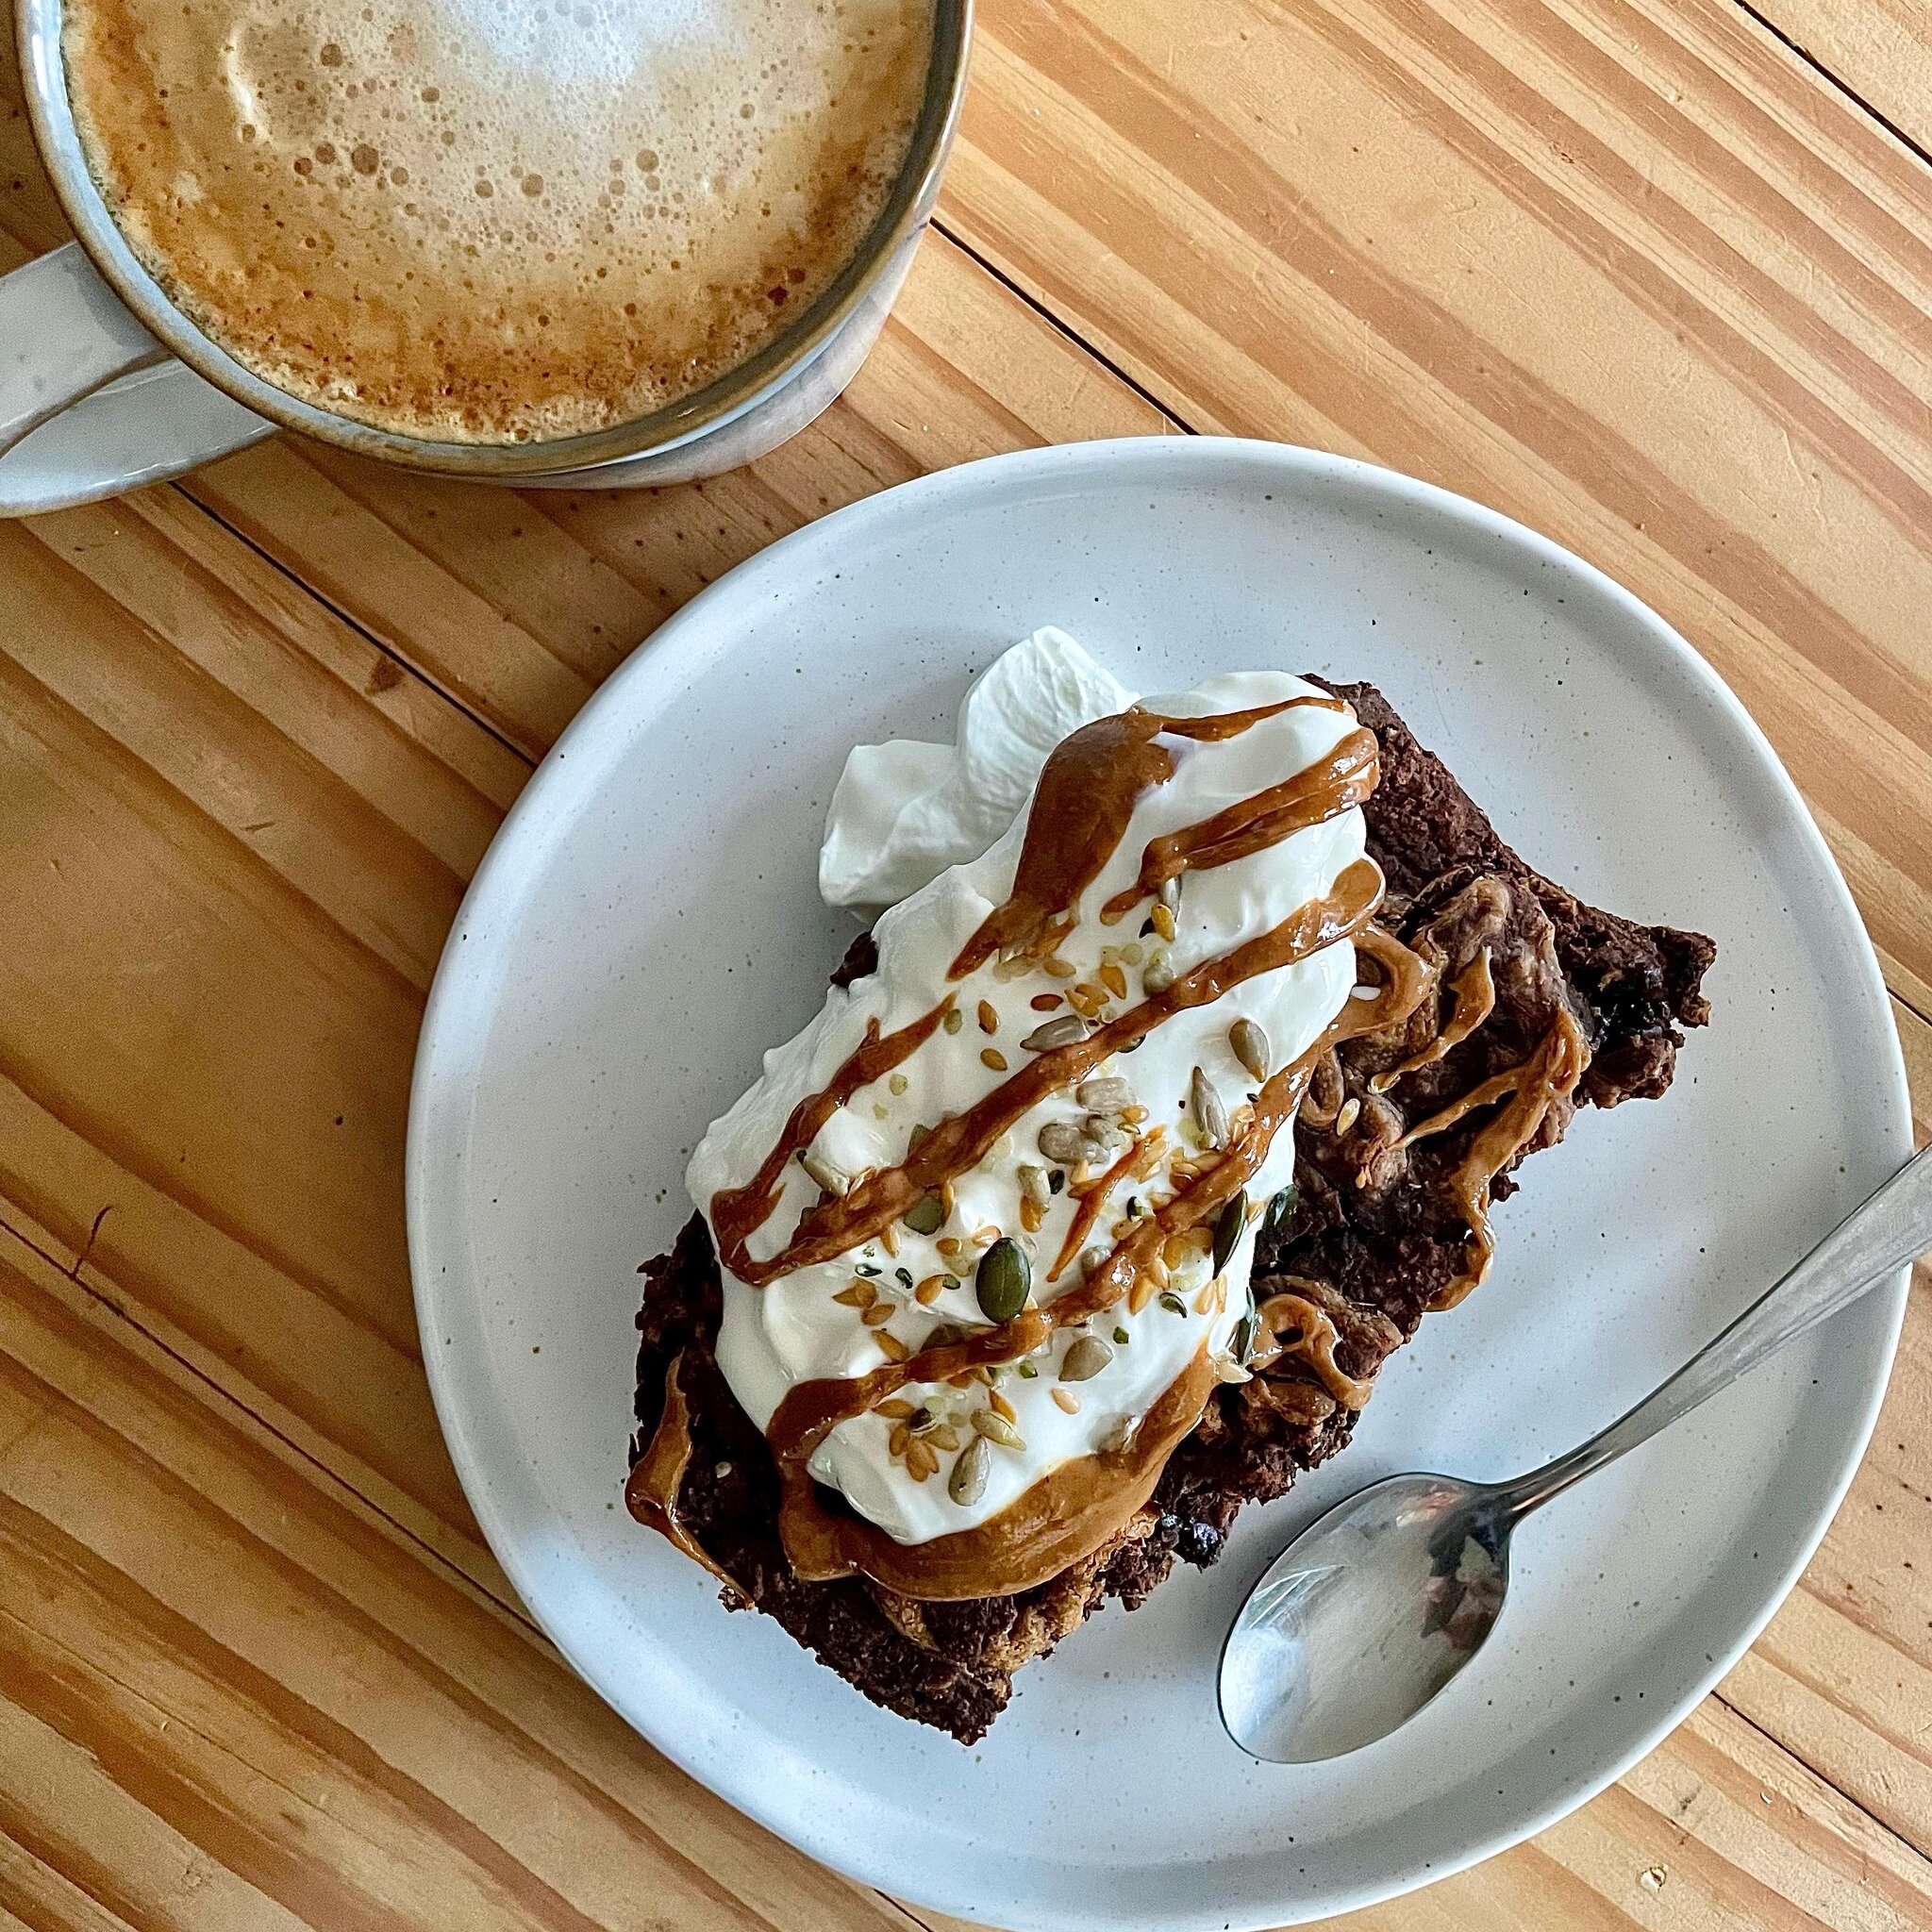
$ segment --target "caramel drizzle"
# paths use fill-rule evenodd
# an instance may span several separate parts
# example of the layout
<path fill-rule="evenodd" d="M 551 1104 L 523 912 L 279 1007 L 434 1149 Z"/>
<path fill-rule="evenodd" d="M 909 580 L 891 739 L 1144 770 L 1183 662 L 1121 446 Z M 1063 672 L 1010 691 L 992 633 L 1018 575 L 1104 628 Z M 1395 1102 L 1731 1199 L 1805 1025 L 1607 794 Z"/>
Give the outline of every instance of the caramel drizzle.
<path fill-rule="evenodd" d="M 924 1601 L 955 1601 L 1026 1591 L 1046 1582 L 1104 1545 L 1145 1506 L 1174 1448 L 1197 1424 L 1216 1383 L 1205 1347 L 1150 1408 L 1126 1445 L 1065 1461 L 1032 1484 L 997 1514 L 979 1524 L 911 1546 L 897 1543 L 874 1524 L 822 1502 L 802 1466 L 785 1465 L 786 1485 L 779 1526 L 788 1557 L 800 1577 L 820 1582 L 860 1573 L 901 1595 Z"/>
<path fill-rule="evenodd" d="M 713 1199 L 711 1219 L 722 1262 L 741 1281 L 759 1287 L 792 1270 L 830 1260 L 881 1233 L 918 1201 L 981 1160 L 998 1138 L 1052 1093 L 1073 1085 L 1111 1055 L 1130 1047 L 1175 1013 L 1212 1002 L 1252 976 L 1290 965 L 1359 930 L 1379 902 L 1383 878 L 1373 861 L 1363 858 L 1345 869 L 1329 895 L 1307 903 L 1285 921 L 1228 954 L 1204 963 L 1079 1041 L 1043 1052 L 965 1111 L 938 1124 L 900 1165 L 866 1175 L 839 1199 L 824 1201 L 802 1216 L 786 1246 L 762 1262 L 748 1254 L 748 1238 L 776 1206 L 776 1176 L 789 1151 L 809 1143 L 795 1133 L 804 1121 L 830 1117 L 825 1094 L 799 1103 L 784 1140 L 746 1189 L 722 1191 Z M 937 1009 L 888 1041 L 938 1024 Z"/>
<path fill-rule="evenodd" d="M 817 1495 L 807 1465 L 831 1430 L 912 1383 L 952 1382 L 1036 1351 L 1057 1328 L 1087 1321 L 1123 1298 L 1169 1240 L 1208 1224 L 1259 1169 L 1278 1130 L 1292 1119 L 1318 1059 L 1339 1041 L 1406 1020 L 1432 984 L 1431 968 L 1389 935 L 1364 931 L 1383 895 L 1380 869 L 1365 858 L 1347 868 L 1328 894 L 1225 957 L 1203 964 L 1079 1041 L 1043 1053 L 964 1113 L 939 1124 L 899 1167 L 863 1176 L 847 1193 L 807 1211 L 779 1253 L 755 1262 L 747 1241 L 776 1207 L 783 1169 L 850 1096 L 913 1051 L 941 1022 L 952 996 L 909 1026 L 881 1040 L 875 1024 L 824 1092 L 799 1102 L 780 1141 L 749 1184 L 713 1196 L 711 1219 L 723 1266 L 755 1288 L 886 1234 L 907 1209 L 971 1167 L 1028 1110 L 1178 1012 L 1209 1003 L 1253 975 L 1284 967 L 1349 936 L 1381 967 L 1382 984 L 1369 1000 L 1351 998 L 1309 1049 L 1266 1082 L 1223 1158 L 1129 1233 L 1079 1290 L 1002 1325 L 853 1377 L 797 1383 L 784 1396 L 766 1431 L 781 1477 L 780 1537 L 799 1575 L 814 1578 L 862 1573 L 906 1595 L 931 1600 L 1009 1592 L 1043 1581 L 1098 1547 L 1143 1505 L 1172 1448 L 1196 1423 L 1215 1382 L 1204 1352 L 1148 1413 L 1127 1447 L 1072 1459 L 1033 1484 L 1005 1511 L 974 1529 L 904 1547 L 856 1515 L 832 1513 Z M 1081 728 L 1054 750 L 1037 789 L 1011 896 L 984 922 L 948 971 L 957 980 L 992 957 L 1055 947 L 1072 924 L 1070 910 L 1116 849 L 1141 795 L 1174 774 L 1173 754 L 1154 741 L 1163 732 L 1202 741 L 1224 741 L 1296 706 L 1345 710 L 1341 699 L 1307 695 L 1247 711 L 1188 719 L 1132 710 Z M 1370 793 L 1375 779 L 1374 738 L 1357 729 L 1324 763 L 1146 849 L 1141 869 L 1158 884 L 1191 866 L 1223 865 L 1349 808 Z"/>
<path fill-rule="evenodd" d="M 1166 1130 L 1158 1126 L 1143 1138 L 1135 1140 L 1119 1158 L 1100 1174 L 1071 1185 L 1078 1204 L 1062 1245 L 1046 1277 L 1050 1285 L 1058 1279 L 1083 1246 L 1114 1188 L 1126 1177 L 1144 1178 L 1158 1159 Z"/>
<path fill-rule="evenodd" d="M 1477 1132 L 1447 1183 L 1470 1230 L 1462 1271 L 1430 1302 L 1432 1310 L 1453 1308 L 1486 1277 L 1496 1246 L 1489 1219 L 1490 1191 L 1495 1178 L 1538 1132 L 1554 1102 L 1569 1098 L 1589 1063 L 1590 1054 L 1579 1025 L 1566 1003 L 1559 1003 L 1557 1019 L 1536 1049 L 1518 1066 L 1504 1070 L 1404 1134 L 1393 1151 L 1401 1151 L 1424 1139 L 1450 1129 L 1472 1111 L 1500 1102 L 1507 1103 Z"/>
<path fill-rule="evenodd" d="M 1324 1388 L 1341 1407 L 1357 1412 L 1367 1403 L 1374 1382 L 1351 1377 L 1338 1366 L 1334 1354 L 1341 1336 L 1331 1317 L 1313 1301 L 1289 1291 L 1269 1296 L 1256 1310 L 1257 1331 L 1268 1335 L 1273 1345 L 1264 1345 L 1251 1359 L 1250 1365 L 1257 1374 L 1288 1356 L 1302 1358 L 1312 1368 Z M 1297 1331 L 1293 1341 L 1284 1342 L 1280 1337 L 1291 1326 Z"/>
<path fill-rule="evenodd" d="M 1105 925 L 1116 923 L 1141 901 L 1158 894 L 1166 884 L 1191 872 L 1216 869 L 1262 850 L 1300 830 L 1324 823 L 1362 804 L 1373 793 L 1379 777 L 1377 743 L 1372 733 L 1357 726 L 1324 758 L 1275 785 L 1233 805 L 1208 819 L 1148 842 L 1136 882 L 1106 902 L 1099 916 Z"/>
<path fill-rule="evenodd" d="M 1071 927 L 1066 917 L 1118 847 L 1141 796 L 1174 774 L 1174 754 L 1154 741 L 1162 734 L 1206 742 L 1224 741 L 1286 710 L 1308 706 L 1341 711 L 1342 700 L 1307 694 L 1248 710 L 1197 717 L 1173 717 L 1136 708 L 1094 721 L 1071 734 L 1049 755 L 1038 782 L 1011 893 L 982 923 L 951 964 L 947 977 L 959 980 L 997 955 L 1011 957 L 1050 951 Z M 1268 813 L 1278 786 L 1217 816 L 1210 826 L 1236 814 Z M 1273 829 L 1247 849 L 1257 851 L 1287 833 Z"/>
<path fill-rule="evenodd" d="M 719 1190 L 711 1199 L 711 1220 L 721 1257 L 743 1280 L 759 1280 L 745 1247 L 751 1236 L 770 1217 L 781 1195 L 783 1171 L 793 1155 L 803 1153 L 832 1115 L 862 1088 L 884 1076 L 912 1054 L 941 1024 L 955 999 L 950 993 L 934 1008 L 906 1027 L 881 1037 L 877 1019 L 869 1020 L 861 1044 L 844 1060 L 826 1088 L 801 1100 L 792 1111 L 778 1141 L 752 1178 L 741 1187 Z M 785 1271 L 769 1266 L 764 1280 Z"/>
<path fill-rule="evenodd" d="M 807 1464 L 834 1426 L 870 1409 L 907 1385 L 937 1383 L 1032 1354 L 1058 1328 L 1078 1325 L 1124 1297 L 1170 1237 L 1208 1224 L 1258 1171 L 1279 1128 L 1292 1120 L 1319 1058 L 1340 1041 L 1401 1023 L 1431 984 L 1428 967 L 1385 934 L 1374 956 L 1384 962 L 1384 983 L 1368 1001 L 1351 999 L 1306 1052 L 1265 1082 L 1244 1124 L 1216 1164 L 1133 1228 L 1081 1287 L 997 1328 L 922 1352 L 853 1379 L 824 1378 L 796 1385 L 781 1400 L 767 1430 L 783 1486 L 779 1533 L 795 1569 L 818 1578 L 861 1572 L 911 1597 L 1003 1595 L 1051 1575 L 1094 1550 L 1138 1508 L 1159 1473 L 1154 1466 L 1137 1501 L 1125 1502 L 1131 1483 L 1105 1508 L 1107 1483 L 1078 1473 L 1094 1463 L 1125 1484 L 1120 1464 L 1105 1454 L 1073 1459 L 1042 1478 L 989 1523 L 918 1545 L 901 1546 L 860 1519 L 832 1514 L 815 1494 Z M 1328 909 L 1341 919 L 1341 938 L 1364 928 L 1379 902 L 1382 878 L 1373 863 L 1363 859 L 1344 872 L 1332 900 L 1312 902 L 1291 924 Z M 1194 1426 L 1213 1382 L 1209 1368 L 1191 1411 L 1182 1401 L 1160 1414 L 1175 1424 L 1167 1449 Z M 1090 1479 L 1095 1483 L 1077 1514 L 1068 1514 L 1067 1496 Z M 1150 1411 L 1131 1445 L 1137 1452 L 1149 1442 Z M 1055 1509 L 1027 1504 L 1036 1491 L 1058 1500 Z"/>
<path fill-rule="evenodd" d="M 1452 984 L 1453 1005 L 1451 1015 L 1435 1038 L 1425 1046 L 1392 1068 L 1370 1078 L 1370 1091 L 1378 1094 L 1386 1091 L 1406 1074 L 1439 1061 L 1486 1021 L 1494 1008 L 1495 996 L 1489 948 L 1484 947 Z"/>
<path fill-rule="evenodd" d="M 624 1491 L 626 1507 L 635 1520 L 663 1535 L 680 1552 L 706 1569 L 729 1589 L 738 1590 L 736 1582 L 685 1528 L 677 1513 L 677 1498 L 693 1452 L 688 1405 L 677 1381 L 682 1351 L 673 1357 L 666 1370 L 664 1407 L 647 1447 L 631 1470 Z"/>

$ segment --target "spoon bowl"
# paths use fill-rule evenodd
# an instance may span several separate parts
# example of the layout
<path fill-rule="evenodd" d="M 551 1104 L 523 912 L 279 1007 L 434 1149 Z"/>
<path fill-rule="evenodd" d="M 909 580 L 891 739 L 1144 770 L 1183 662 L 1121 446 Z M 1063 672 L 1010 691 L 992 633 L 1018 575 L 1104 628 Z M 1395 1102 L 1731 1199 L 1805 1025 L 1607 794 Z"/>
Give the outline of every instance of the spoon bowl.
<path fill-rule="evenodd" d="M 1421 1709 L 1476 1655 L 1497 1620 L 1507 1586 L 1509 1533 L 1528 1513 L 1656 1434 L 1912 1260 L 1932 1243 L 1932 1147 L 1914 1158 L 1688 1363 L 1617 1420 L 1574 1449 L 1506 1484 L 1477 1484 L 1430 1473 L 1394 1475 L 1361 1491 L 1317 1520 L 1266 1571 L 1237 1615 L 1224 1647 L 1218 1679 L 1222 1720 L 1233 1740 L 1257 1758 L 1278 1763 L 1311 1762 L 1357 1749 L 1390 1733 Z"/>
<path fill-rule="evenodd" d="M 1344 1754 L 1384 1736 L 1430 1701 L 1478 1651 L 1495 1623 L 1507 1583 L 1510 1516 L 1497 1489 L 1431 1473 L 1390 1476 L 1342 1502 L 1311 1524 L 1269 1568 L 1248 1597 L 1228 1634 L 1218 1673 L 1221 1714 L 1230 1737 L 1253 1757 L 1273 1763 L 1310 1762 Z"/>

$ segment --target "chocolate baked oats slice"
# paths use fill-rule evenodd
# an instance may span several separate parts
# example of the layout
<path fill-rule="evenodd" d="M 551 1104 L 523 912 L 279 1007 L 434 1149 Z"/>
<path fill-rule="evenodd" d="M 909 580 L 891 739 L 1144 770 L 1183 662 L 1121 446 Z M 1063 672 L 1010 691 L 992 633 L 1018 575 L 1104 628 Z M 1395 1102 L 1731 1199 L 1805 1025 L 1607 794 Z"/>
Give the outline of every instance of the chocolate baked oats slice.
<path fill-rule="evenodd" d="M 1345 1443 L 1382 1364 L 1433 1309 L 1450 1308 L 1479 1281 L 1490 1256 L 1489 1207 L 1513 1191 L 1521 1160 L 1561 1139 L 1576 1108 L 1662 1094 L 1686 1028 L 1708 1017 L 1699 986 L 1714 947 L 1698 934 L 1639 925 L 1587 906 L 1528 867 L 1371 685 L 1331 686 L 1374 739 L 1380 779 L 1364 805 L 1369 853 L 1387 881 L 1373 926 L 1356 936 L 1370 979 L 1407 974 L 1420 991 L 1395 1024 L 1336 1041 L 1311 1058 L 1294 1134 L 1293 1181 L 1260 1207 L 1248 1310 L 1196 1424 L 1172 1450 L 1149 1498 L 1091 1551 L 1030 1589 L 937 1599 L 903 1592 L 861 1574 L 808 1581 L 786 1554 L 779 1464 L 718 1365 L 724 1291 L 708 1226 L 695 1216 L 670 1253 L 645 1264 L 631 1491 L 632 1509 L 716 1573 L 728 1606 L 761 1609 L 877 1704 L 973 1741 L 1010 1697 L 1014 1671 L 1049 1650 L 1111 1595 L 1137 1606 L 1180 1559 L 1211 1563 L 1242 1503 L 1272 1499 Z M 862 937 L 834 977 L 842 985 L 873 971 L 871 941 Z M 834 1519 L 853 1514 L 841 1496 L 816 1488 L 815 1506 Z M 908 1409 L 907 1435 L 941 1426 Z"/>

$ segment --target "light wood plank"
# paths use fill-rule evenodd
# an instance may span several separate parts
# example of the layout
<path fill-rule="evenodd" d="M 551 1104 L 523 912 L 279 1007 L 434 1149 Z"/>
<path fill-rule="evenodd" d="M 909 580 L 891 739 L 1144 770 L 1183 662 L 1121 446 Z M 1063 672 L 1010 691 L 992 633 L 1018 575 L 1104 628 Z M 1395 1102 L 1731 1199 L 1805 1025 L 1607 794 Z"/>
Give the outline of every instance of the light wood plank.
<path fill-rule="evenodd" d="M 1756 11 L 1924 154 L 1932 148 L 1932 17 L 1917 0 L 1753 0 Z"/>
<path fill-rule="evenodd" d="M 6 1831 L 138 1925 L 310 1925 L 328 1932 L 361 1926 L 699 1927 L 725 1932 L 903 1926 L 900 1914 L 780 1845 L 652 1754 L 516 1620 L 452 1586 L 355 1500 L 318 1489 L 309 1467 L 239 1411 L 219 1415 L 186 1374 L 28 1250 L 0 1236 L 0 1411 L 31 1412 L 35 1423 L 0 1451 L 0 1790 L 22 1822 Z"/>

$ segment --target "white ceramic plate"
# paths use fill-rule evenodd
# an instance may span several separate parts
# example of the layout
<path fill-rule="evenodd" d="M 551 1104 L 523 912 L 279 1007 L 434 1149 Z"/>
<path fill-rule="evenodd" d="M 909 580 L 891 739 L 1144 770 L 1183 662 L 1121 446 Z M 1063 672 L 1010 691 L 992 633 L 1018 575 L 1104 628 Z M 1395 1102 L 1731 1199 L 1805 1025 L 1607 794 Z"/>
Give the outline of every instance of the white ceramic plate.
<path fill-rule="evenodd" d="M 492 1547 L 535 1615 L 583 1675 L 658 1747 L 764 1824 L 852 1876 L 947 1911 L 1014 1926 L 1250 1927 L 1328 1914 L 1425 1882 L 1517 1840 L 1583 1801 L 1655 1743 L 1752 1640 L 1814 1548 L 1867 1440 L 1904 1307 L 1903 1279 L 1539 1518 L 1519 1538 L 1508 1612 L 1477 1661 L 1407 1729 L 1341 1761 L 1300 1769 L 1250 1763 L 1218 1727 L 1212 1676 L 1221 1635 L 1246 1587 L 1292 1532 L 1349 1489 L 1406 1467 L 1501 1477 L 1573 1442 L 1650 1388 L 1910 1152 L 1904 1077 L 1878 970 L 1840 875 L 1775 756 L 1731 695 L 1664 623 L 1595 571 L 1517 525 L 1426 486 L 1349 461 L 1270 444 L 1174 439 L 1061 447 L 975 463 L 885 492 L 780 541 L 700 596 L 608 679 L 531 782 L 476 876 L 439 973 L 420 1046 L 408 1155 L 410 1241 L 425 1360 L 457 1467 Z M 1000 647 L 1046 621 L 1063 624 L 1135 689 L 1179 689 L 1221 669 L 1271 666 L 1376 680 L 1529 859 L 1607 908 L 1713 934 L 1712 1026 L 1691 1038 L 1667 1099 L 1583 1116 L 1503 1210 L 1491 1280 L 1391 1361 L 1350 1450 L 1273 1508 L 1249 1512 L 1215 1571 L 1182 1571 L 1134 1616 L 1113 1607 L 1034 1667 L 987 1741 L 973 1750 L 874 1708 L 759 1616 L 724 1614 L 708 1579 L 622 1511 L 639 1261 L 668 1244 L 690 1210 L 680 1175 L 693 1140 L 813 1009 L 853 928 L 816 899 L 813 864 L 826 800 L 850 744 L 897 734 L 945 737 L 966 682 Z"/>

